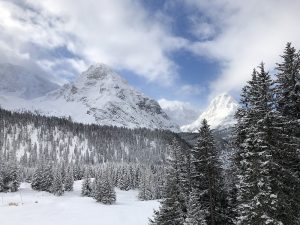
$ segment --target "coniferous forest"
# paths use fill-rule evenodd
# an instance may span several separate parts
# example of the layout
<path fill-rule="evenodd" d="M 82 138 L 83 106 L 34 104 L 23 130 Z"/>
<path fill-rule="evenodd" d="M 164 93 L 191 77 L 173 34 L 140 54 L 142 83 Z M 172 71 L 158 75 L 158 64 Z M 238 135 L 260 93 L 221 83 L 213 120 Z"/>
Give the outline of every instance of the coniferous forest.
<path fill-rule="evenodd" d="M 152 225 L 279 225 L 300 225 L 300 53 L 288 42 L 274 71 L 270 73 L 262 63 L 252 71 L 251 77 L 241 91 L 240 106 L 235 116 L 237 123 L 233 128 L 221 130 L 212 130 L 207 121 L 203 120 L 197 134 L 177 134 L 167 131 L 142 129 L 132 129 L 104 126 L 79 124 L 65 118 L 48 117 L 28 112 L 11 112 L 0 108 L 0 192 L 17 192 L 21 182 L 30 182 L 33 190 L 50 192 L 57 196 L 73 190 L 74 180 L 82 180 L 81 197 L 91 197 L 104 204 L 113 204 L 116 200 L 115 187 L 127 191 L 133 189 L 139 189 L 138 199 L 144 200 L 160 199 L 160 209 L 153 212 L 154 216 L 148 223 Z"/>

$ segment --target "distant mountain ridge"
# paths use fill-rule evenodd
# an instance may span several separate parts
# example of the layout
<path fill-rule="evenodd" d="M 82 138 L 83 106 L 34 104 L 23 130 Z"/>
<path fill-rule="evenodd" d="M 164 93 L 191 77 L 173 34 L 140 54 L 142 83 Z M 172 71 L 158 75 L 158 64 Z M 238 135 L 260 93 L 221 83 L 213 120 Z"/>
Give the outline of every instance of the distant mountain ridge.
<path fill-rule="evenodd" d="M 225 128 L 232 127 L 236 122 L 234 115 L 237 110 L 239 106 L 239 105 L 233 97 L 226 93 L 222 93 L 214 98 L 210 103 L 207 109 L 202 113 L 200 115 L 197 120 L 190 124 L 182 126 L 181 129 L 184 132 L 195 132 L 200 128 L 202 120 L 205 119 L 207 120 L 212 129 L 221 129 Z"/>
<path fill-rule="evenodd" d="M 175 131 L 179 131 L 179 126 L 173 122 L 161 108 L 157 102 L 131 87 L 123 78 L 107 66 L 103 64 L 97 64 L 92 66 L 85 72 L 78 76 L 74 82 L 67 84 L 60 88 L 49 93 L 44 96 L 29 101 L 21 98 L 11 98 L 4 95 L 0 97 L 0 104 L 5 108 L 15 110 L 23 109 L 37 112 L 44 115 L 64 117 L 71 117 L 73 121 L 89 124 L 93 124 L 116 126 L 120 127 L 135 128 L 143 127 L 151 129 L 161 129 Z M 18 104 L 10 104 L 15 101 Z"/>

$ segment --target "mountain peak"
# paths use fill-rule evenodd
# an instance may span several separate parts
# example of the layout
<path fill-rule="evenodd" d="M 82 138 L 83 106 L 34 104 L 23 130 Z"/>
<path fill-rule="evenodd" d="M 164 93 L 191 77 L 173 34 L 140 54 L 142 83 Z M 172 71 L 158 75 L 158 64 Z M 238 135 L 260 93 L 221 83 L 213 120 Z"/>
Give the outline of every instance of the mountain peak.
<path fill-rule="evenodd" d="M 156 101 L 146 96 L 129 85 L 125 79 L 104 64 L 96 64 L 88 68 L 88 70 L 79 75 L 77 79 L 72 83 L 65 85 L 60 89 L 47 95 L 36 103 L 43 111 L 47 113 L 66 117 L 70 116 L 75 121 L 85 123 L 92 123 L 102 125 L 106 125 L 121 126 L 131 128 L 145 127 L 152 129 L 168 129 L 174 131 L 179 131 L 178 125 L 171 121 Z"/>
<path fill-rule="evenodd" d="M 194 132 L 198 130 L 200 127 L 202 119 L 206 119 L 213 130 L 214 129 L 223 128 L 232 126 L 235 122 L 234 115 L 238 107 L 238 103 L 236 101 L 232 96 L 227 93 L 223 93 L 219 95 L 218 95 L 214 98 L 213 98 L 208 107 L 198 118 L 197 120 L 192 123 L 188 125 L 182 126 L 181 129 L 186 132 Z"/>

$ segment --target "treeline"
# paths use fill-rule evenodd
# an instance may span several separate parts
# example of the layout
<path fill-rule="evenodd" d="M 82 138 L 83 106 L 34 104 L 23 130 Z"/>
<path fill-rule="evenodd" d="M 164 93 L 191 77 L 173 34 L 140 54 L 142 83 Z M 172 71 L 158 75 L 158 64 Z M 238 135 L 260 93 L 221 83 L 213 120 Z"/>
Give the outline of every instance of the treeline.
<path fill-rule="evenodd" d="M 258 68 L 253 70 L 252 76 L 243 89 L 240 102 L 241 106 L 236 113 L 237 123 L 234 129 L 233 145 L 235 149 L 227 175 L 223 175 L 224 171 L 217 156 L 216 145 L 213 135 L 205 119 L 200 129 L 198 140 L 187 159 L 182 161 L 182 150 L 175 140 L 172 146 L 172 156 L 169 160 L 166 174 L 167 178 L 159 211 L 154 211 L 154 217 L 149 224 L 156 225 L 228 225 L 232 224 L 247 225 L 293 225 L 300 224 L 300 89 L 300 54 L 288 43 L 282 56 L 282 62 L 277 64 L 275 79 L 265 70 L 263 62 Z"/>
<path fill-rule="evenodd" d="M 42 158 L 46 158 L 54 161 L 90 164 L 91 165 L 106 162 L 126 162 L 153 163 L 162 164 L 165 160 L 166 152 L 166 148 L 168 144 L 173 137 L 179 138 L 181 143 L 187 147 L 189 146 L 175 134 L 169 131 L 155 130 L 151 130 L 142 128 L 138 129 L 133 129 L 105 126 L 79 124 L 67 119 L 54 117 L 48 117 L 26 112 L 19 113 L 0 109 L 0 159 L 9 160 L 9 155 L 16 155 L 22 166 L 29 167 L 35 167 Z"/>

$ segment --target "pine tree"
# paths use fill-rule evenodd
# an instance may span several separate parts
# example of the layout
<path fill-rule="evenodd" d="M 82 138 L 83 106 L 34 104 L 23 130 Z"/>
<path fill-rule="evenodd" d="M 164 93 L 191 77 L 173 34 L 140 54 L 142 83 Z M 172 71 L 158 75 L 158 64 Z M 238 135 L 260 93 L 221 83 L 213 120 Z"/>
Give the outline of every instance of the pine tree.
<path fill-rule="evenodd" d="M 149 169 L 145 169 L 142 174 L 139 187 L 139 191 L 138 198 L 141 200 L 153 200 L 154 198 L 154 190 L 152 190 L 151 185 L 153 185 L 153 182 L 151 178 L 151 171 Z M 155 183 L 154 185 L 156 185 Z"/>
<path fill-rule="evenodd" d="M 116 200 L 116 194 L 113 186 L 108 178 L 108 174 L 104 175 L 102 185 L 102 195 L 101 202 L 105 204 L 113 204 Z"/>
<path fill-rule="evenodd" d="M 91 180 L 89 176 L 89 171 L 86 169 L 84 177 L 81 188 L 81 194 L 82 196 L 86 196 L 91 197 L 92 195 L 92 185 Z"/>
<path fill-rule="evenodd" d="M 32 177 L 31 186 L 33 190 L 42 190 L 42 183 L 41 185 L 42 181 L 43 171 L 42 164 L 40 163 L 35 170 L 33 175 Z"/>
<path fill-rule="evenodd" d="M 41 189 L 42 191 L 46 191 L 51 192 L 52 185 L 54 177 L 53 176 L 53 171 L 52 164 L 50 162 L 46 162 L 42 168 L 43 168 L 42 174 L 41 176 L 42 180 L 41 181 Z"/>
<path fill-rule="evenodd" d="M 272 143 L 272 122 L 276 120 L 273 111 L 273 102 L 272 81 L 269 74 L 264 69 L 264 65 L 260 64 L 259 72 L 253 70 L 252 79 L 243 90 L 242 99 L 241 98 L 242 108 L 237 113 L 238 124 L 236 130 L 236 142 L 237 150 L 236 159 L 238 171 L 238 208 L 239 216 L 237 220 L 237 224 L 282 224 L 276 217 L 276 213 L 278 209 L 278 203 L 277 194 L 272 185 L 277 182 L 276 178 L 272 177 L 272 173 L 278 168 L 273 159 L 272 155 L 275 149 Z"/>
<path fill-rule="evenodd" d="M 0 157 L 0 192 L 4 192 L 5 191 L 4 180 L 4 161 L 3 163 Z"/>
<path fill-rule="evenodd" d="M 9 185 L 9 189 L 11 192 L 15 192 L 19 190 L 18 189 L 20 185 L 20 170 L 18 165 L 16 161 L 15 160 L 11 160 L 8 164 L 8 173 Z"/>
<path fill-rule="evenodd" d="M 103 179 L 102 181 L 103 177 L 102 174 L 97 174 L 97 175 L 94 180 L 92 186 L 92 195 L 94 199 L 96 199 L 97 202 L 102 202 L 103 198 L 104 187 L 103 186 Z"/>
<path fill-rule="evenodd" d="M 288 43 L 282 56 L 283 62 L 277 64 L 276 85 L 275 89 L 276 103 L 276 114 L 277 118 L 275 126 L 277 128 L 273 130 L 274 142 L 273 144 L 277 146 L 277 150 L 273 154 L 274 161 L 277 163 L 278 167 L 276 171 L 274 171 L 274 176 L 277 176 L 278 181 L 276 187 L 278 194 L 277 198 L 280 203 L 278 211 L 278 218 L 285 224 L 295 224 L 299 223 L 300 213 L 300 162 L 298 150 L 300 149 L 300 95 L 297 94 L 297 76 L 299 76 L 300 64 L 299 54 L 296 53 L 296 49 L 291 46 L 291 43 Z"/>
<path fill-rule="evenodd" d="M 53 174 L 52 167 L 51 163 L 42 160 L 38 165 L 33 174 L 32 179 L 31 185 L 32 189 L 42 191 L 46 191 L 51 192 L 51 190 L 53 179 Z"/>
<path fill-rule="evenodd" d="M 52 186 L 51 189 L 51 193 L 53 193 L 55 195 L 60 196 L 64 194 L 64 188 L 62 176 L 61 171 L 61 169 L 58 165 L 57 168 L 54 169 L 53 180 Z"/>
<path fill-rule="evenodd" d="M 194 202 L 192 207 L 201 207 L 195 210 L 201 214 L 193 214 L 193 212 L 188 212 L 190 221 L 201 221 L 200 224 L 205 222 L 210 225 L 221 224 L 228 224 L 226 212 L 226 202 L 223 182 L 221 172 L 221 168 L 212 133 L 206 120 L 204 118 L 199 133 L 199 137 L 196 145 L 191 152 L 191 168 L 192 194 L 191 198 Z M 196 217 L 203 214 L 199 212 L 205 213 L 205 221 L 202 221 L 203 218 L 198 218 Z M 198 198 L 198 203 L 195 203 L 196 198 Z"/>
<path fill-rule="evenodd" d="M 168 160 L 168 164 L 166 178 L 166 183 L 164 193 L 164 197 L 161 202 L 161 207 L 160 205 L 159 211 L 155 211 L 154 219 L 150 220 L 150 224 L 155 225 L 183 225 L 185 217 L 184 213 L 182 210 L 182 201 L 183 203 L 182 193 L 180 193 L 180 179 L 177 154 L 178 146 L 171 145 L 170 148 L 171 152 L 170 156 Z"/>
<path fill-rule="evenodd" d="M 206 220 L 206 214 L 208 214 L 204 211 L 202 206 L 200 202 L 199 201 L 200 197 L 196 189 L 193 189 L 190 194 L 188 208 L 188 212 L 184 225 L 207 225 Z"/>
<path fill-rule="evenodd" d="M 68 166 L 66 172 L 64 182 L 64 187 L 65 191 L 72 191 L 73 189 L 74 179 L 73 174 L 73 170 L 71 166 Z"/>

